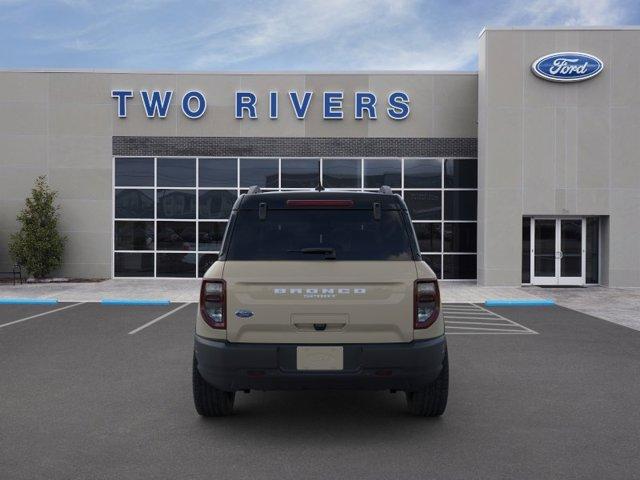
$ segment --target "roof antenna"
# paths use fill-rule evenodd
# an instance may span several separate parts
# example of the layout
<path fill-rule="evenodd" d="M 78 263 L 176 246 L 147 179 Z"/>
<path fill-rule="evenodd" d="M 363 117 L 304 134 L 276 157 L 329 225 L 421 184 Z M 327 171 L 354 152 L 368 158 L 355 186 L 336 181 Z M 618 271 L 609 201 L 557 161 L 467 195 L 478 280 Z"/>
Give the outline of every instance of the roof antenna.
<path fill-rule="evenodd" d="M 318 184 L 315 188 L 316 191 L 321 192 L 325 190 L 325 187 L 323 187 L 322 183 L 320 167 L 320 159 L 318 162 L 318 180 L 319 180 Z"/>

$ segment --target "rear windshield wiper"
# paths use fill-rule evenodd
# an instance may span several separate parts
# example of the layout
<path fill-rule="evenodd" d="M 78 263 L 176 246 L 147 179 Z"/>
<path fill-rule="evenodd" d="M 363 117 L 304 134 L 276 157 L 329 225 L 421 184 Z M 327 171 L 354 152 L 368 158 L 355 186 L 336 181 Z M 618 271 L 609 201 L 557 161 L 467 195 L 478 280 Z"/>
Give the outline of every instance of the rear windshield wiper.
<path fill-rule="evenodd" d="M 317 254 L 325 254 L 325 259 L 332 260 L 336 260 L 336 252 L 334 248 L 326 247 L 312 247 L 310 248 L 304 248 L 297 250 L 288 250 L 289 253 Z"/>

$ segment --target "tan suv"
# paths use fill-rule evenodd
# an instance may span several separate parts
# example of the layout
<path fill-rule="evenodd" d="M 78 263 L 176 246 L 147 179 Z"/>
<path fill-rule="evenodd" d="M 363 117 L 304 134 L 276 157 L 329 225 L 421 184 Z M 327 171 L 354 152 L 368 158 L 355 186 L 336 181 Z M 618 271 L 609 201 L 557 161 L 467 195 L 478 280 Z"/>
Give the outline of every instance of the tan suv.
<path fill-rule="evenodd" d="M 445 411 L 448 392 L 448 359 L 438 284 L 433 272 L 422 259 L 405 203 L 386 186 L 376 193 L 327 191 L 262 193 L 255 187 L 237 200 L 228 223 L 218 261 L 213 264 L 203 279 L 196 325 L 193 364 L 193 392 L 197 413 L 206 416 L 220 416 L 232 413 L 235 391 L 321 389 L 405 390 L 409 410 L 416 415 L 439 416 Z"/>

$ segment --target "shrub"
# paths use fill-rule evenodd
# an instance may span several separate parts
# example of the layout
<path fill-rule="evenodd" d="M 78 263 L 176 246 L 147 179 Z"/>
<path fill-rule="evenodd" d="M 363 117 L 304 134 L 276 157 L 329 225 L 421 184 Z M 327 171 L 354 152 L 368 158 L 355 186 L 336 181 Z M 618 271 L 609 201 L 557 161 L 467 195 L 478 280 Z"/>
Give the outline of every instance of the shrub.
<path fill-rule="evenodd" d="M 9 251 L 14 260 L 23 266 L 27 272 L 37 278 L 42 278 L 61 265 L 66 237 L 61 236 L 58 231 L 59 205 L 54 204 L 57 194 L 48 185 L 45 176 L 40 176 L 36 180 L 30 197 L 26 199 L 25 206 L 17 216 L 20 227 L 19 231 L 11 236 L 9 247 Z"/>

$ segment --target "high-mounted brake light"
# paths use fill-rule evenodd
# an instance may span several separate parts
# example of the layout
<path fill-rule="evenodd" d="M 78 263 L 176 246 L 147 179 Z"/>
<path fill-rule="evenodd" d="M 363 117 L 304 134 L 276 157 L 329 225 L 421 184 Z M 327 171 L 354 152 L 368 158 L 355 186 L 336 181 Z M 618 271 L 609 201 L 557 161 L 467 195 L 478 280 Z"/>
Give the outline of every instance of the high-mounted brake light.
<path fill-rule="evenodd" d="M 422 329 L 430 327 L 438 318 L 440 310 L 440 295 L 437 280 L 417 280 L 414 285 L 414 329 Z"/>
<path fill-rule="evenodd" d="M 290 207 L 318 207 L 322 206 L 331 207 L 352 207 L 354 204 L 353 200 L 329 199 L 318 200 L 312 199 L 301 199 L 299 200 L 287 200 L 286 205 Z"/>
<path fill-rule="evenodd" d="M 222 280 L 210 280 L 204 279 L 202 283 L 200 295 L 200 310 L 203 320 L 211 327 L 217 329 L 226 329 L 226 283 Z"/>

